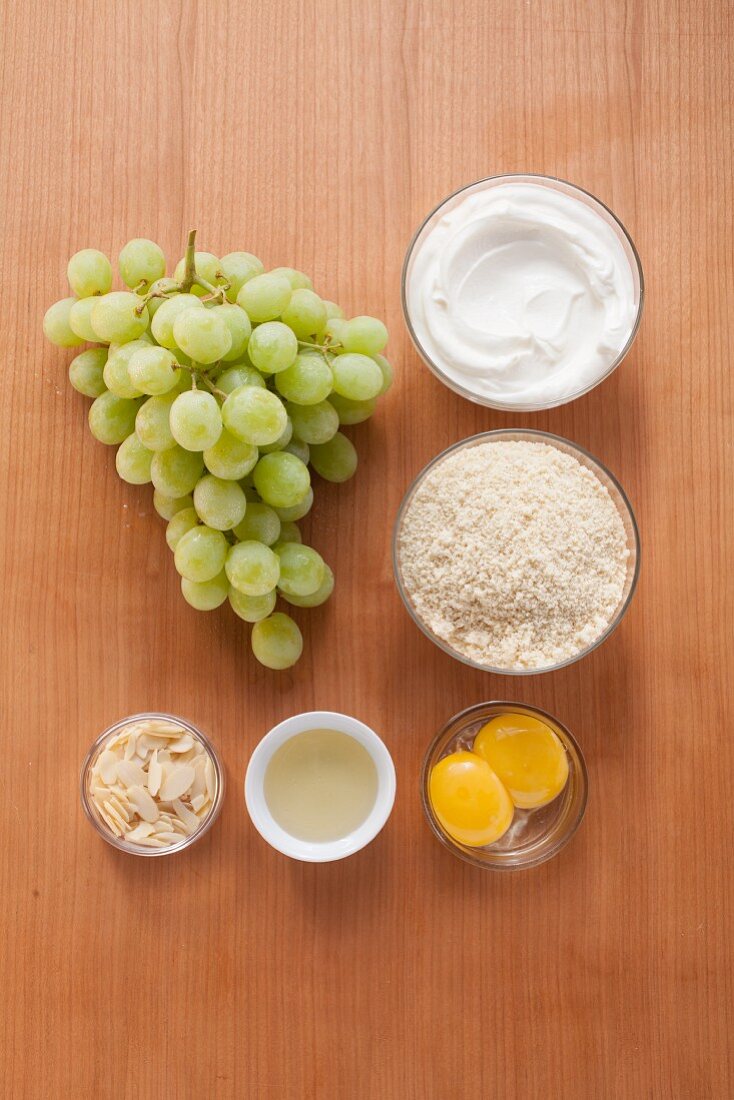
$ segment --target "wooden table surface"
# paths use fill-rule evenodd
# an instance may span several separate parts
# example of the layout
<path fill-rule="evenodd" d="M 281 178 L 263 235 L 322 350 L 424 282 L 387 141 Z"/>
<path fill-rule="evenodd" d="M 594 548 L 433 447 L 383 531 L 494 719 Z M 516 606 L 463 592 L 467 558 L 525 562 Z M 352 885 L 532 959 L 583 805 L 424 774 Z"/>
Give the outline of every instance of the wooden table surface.
<path fill-rule="evenodd" d="M 439 1100 L 491 1098 L 732 1100 L 732 937 L 732 534 L 733 417 L 732 8 L 720 0 L 432 0 L 254 0 L 235 3 L 7 0 L 3 7 L 0 150 L 3 370 L 2 431 L 2 937 L 3 1095 L 16 1098 Z M 310 537 L 335 566 L 339 589 L 327 608 L 300 615 L 307 649 L 295 671 L 274 675 L 251 659 L 247 627 L 225 609 L 205 617 L 185 606 L 148 487 L 132 489 L 116 479 L 113 454 L 86 431 L 86 401 L 66 384 L 67 354 L 42 340 L 44 308 L 64 293 L 67 256 L 90 244 L 115 255 L 130 236 L 153 236 L 175 262 L 193 225 L 202 246 L 219 254 L 238 248 L 309 271 L 324 295 L 387 320 L 397 382 L 372 422 L 353 431 L 362 464 L 348 486 L 318 486 Z M 509 680 L 469 671 L 430 645 L 408 619 L 393 584 L 389 554 L 393 516 L 409 480 L 439 449 L 476 431 L 510 425 L 546 428 L 587 446 L 620 477 L 636 509 L 644 549 L 641 582 L 623 627 L 588 659 L 557 674 Z M 632 354 L 608 382 L 570 406 L 535 416 L 503 416 L 473 406 L 439 386 L 409 345 L 400 309 L 400 263 L 412 232 L 427 210 L 459 184 L 513 169 L 561 175 L 600 195 L 631 229 L 648 282 L 645 318 Z M 581 740 L 590 770 L 590 799 L 583 829 L 557 860 L 534 871 L 501 877 L 465 866 L 436 844 L 421 815 L 417 775 L 427 741 L 452 713 L 479 700 L 513 697 L 558 714 Z M 300 866 L 271 851 L 248 823 L 240 790 L 247 759 L 261 735 L 283 717 L 311 708 L 343 709 L 380 730 L 396 760 L 399 793 L 390 823 L 371 848 L 339 865 Z M 210 732 L 225 759 L 229 788 L 220 822 L 194 850 L 166 861 L 137 861 L 102 844 L 81 815 L 77 771 L 90 741 L 113 719 L 148 708 L 180 712 Z"/>

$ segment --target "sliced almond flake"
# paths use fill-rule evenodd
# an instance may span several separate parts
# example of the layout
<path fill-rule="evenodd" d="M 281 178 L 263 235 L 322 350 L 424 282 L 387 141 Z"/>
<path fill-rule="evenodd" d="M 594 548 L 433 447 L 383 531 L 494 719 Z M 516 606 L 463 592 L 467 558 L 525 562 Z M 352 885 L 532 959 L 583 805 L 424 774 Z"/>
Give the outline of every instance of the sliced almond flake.
<path fill-rule="evenodd" d="M 178 817 L 186 827 L 189 832 L 195 831 L 199 827 L 200 822 L 196 815 L 187 807 L 184 804 L 180 799 L 176 799 L 173 804 L 175 810 Z"/>
<path fill-rule="evenodd" d="M 163 749 L 159 749 L 158 754 L 158 760 L 161 764 L 170 763 L 171 761 L 171 757 L 169 752 L 167 748 Z"/>
<path fill-rule="evenodd" d="M 190 793 L 192 800 L 196 797 L 205 793 L 206 789 L 205 772 L 205 762 L 204 758 L 199 756 L 194 764 L 195 772 L 195 778 L 189 793 Z"/>
<path fill-rule="evenodd" d="M 180 737 L 169 744 L 169 752 L 177 754 L 189 752 L 194 746 L 194 741 L 192 737 L 189 733 L 185 733 Z"/>
<path fill-rule="evenodd" d="M 128 737 L 124 752 L 124 759 L 130 761 L 135 754 L 137 739 L 135 734 Z"/>
<path fill-rule="evenodd" d="M 98 807 L 99 814 L 113 834 L 120 837 L 123 835 L 123 831 L 118 825 L 111 815 L 102 807 Z"/>
<path fill-rule="evenodd" d="M 118 825 L 119 829 L 118 835 L 123 835 L 126 830 L 127 822 L 112 805 L 108 800 L 104 804 L 104 809 L 109 817 Z"/>
<path fill-rule="evenodd" d="M 125 823 L 129 823 L 132 815 L 130 807 L 126 800 L 124 801 L 119 798 L 115 795 L 111 794 L 109 798 L 109 802 L 120 816 L 120 817 L 124 819 Z"/>
<path fill-rule="evenodd" d="M 169 847 L 169 842 L 158 840 L 157 836 L 151 836 L 140 839 L 136 843 L 145 847 L 164 848 Z"/>
<path fill-rule="evenodd" d="M 128 759 L 124 759 L 117 764 L 117 776 L 125 788 L 133 786 L 143 786 L 146 781 L 146 777 L 145 773 L 140 765 Z"/>
<path fill-rule="evenodd" d="M 114 783 L 117 775 L 117 770 L 118 756 L 108 749 L 105 749 L 100 756 L 99 761 L 100 774 L 105 782 L 109 785 Z"/>
<path fill-rule="evenodd" d="M 100 784 L 96 784 L 91 789 L 91 793 L 94 800 L 97 804 L 102 804 L 108 796 L 108 788 Z"/>
<path fill-rule="evenodd" d="M 171 828 L 177 832 L 182 835 L 189 835 L 189 830 L 183 821 L 177 817 L 172 819 Z"/>
<path fill-rule="evenodd" d="M 214 768 L 211 757 L 207 756 L 205 767 L 205 779 L 207 791 L 212 802 L 214 802 L 215 796 L 215 777 Z"/>
<path fill-rule="evenodd" d="M 169 843 L 179 843 L 183 837 L 178 833 L 172 830 L 156 833 L 156 839 L 167 841 Z"/>
<path fill-rule="evenodd" d="M 191 803 L 193 809 L 196 814 L 209 802 L 209 798 L 206 793 L 202 793 L 193 797 Z"/>
<path fill-rule="evenodd" d="M 126 833 L 126 839 L 133 842 L 136 842 L 149 836 L 154 832 L 154 826 L 147 822 L 139 822 L 136 827 Z"/>
<path fill-rule="evenodd" d="M 159 809 L 151 795 L 141 786 L 133 786 L 127 790 L 128 799 L 131 805 L 134 806 L 142 819 L 149 822 L 154 822 L 158 819 L 159 813 Z"/>
<path fill-rule="evenodd" d="M 153 750 L 148 767 L 147 780 L 148 790 L 153 797 L 158 794 L 163 777 L 162 768 L 158 760 L 158 750 Z"/>
<path fill-rule="evenodd" d="M 170 771 L 165 776 L 161 787 L 160 794 L 162 799 L 167 801 L 177 799 L 189 789 L 195 777 L 195 770 L 189 765 L 182 765 L 180 766 L 172 766 Z"/>

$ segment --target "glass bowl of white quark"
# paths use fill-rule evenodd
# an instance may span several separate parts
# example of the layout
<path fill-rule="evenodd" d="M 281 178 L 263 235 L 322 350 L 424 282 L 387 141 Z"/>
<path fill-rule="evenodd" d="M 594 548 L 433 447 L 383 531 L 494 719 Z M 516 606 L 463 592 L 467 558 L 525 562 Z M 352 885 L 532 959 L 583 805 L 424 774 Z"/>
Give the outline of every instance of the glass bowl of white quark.
<path fill-rule="evenodd" d="M 582 188 L 558 178 L 533 174 L 507 174 L 488 177 L 459 188 L 432 210 L 418 228 L 406 252 L 402 275 L 402 305 L 410 337 L 423 362 L 446 386 L 474 403 L 505 411 L 532 412 L 559 406 L 582 396 L 608 377 L 628 354 L 638 331 L 644 303 L 644 280 L 640 258 L 626 227 L 602 201 Z"/>
<path fill-rule="evenodd" d="M 636 587 L 640 566 L 640 538 L 634 514 L 624 490 L 613 474 L 584 448 L 561 437 L 532 429 L 502 429 L 479 434 L 454 444 L 442 452 L 424 467 L 407 491 L 399 509 L 394 527 L 392 550 L 394 573 L 398 590 L 408 612 L 417 626 L 435 645 L 454 658 L 476 669 L 502 675 L 530 675 L 554 671 L 580 660 L 603 643 L 620 623 L 628 608 Z M 618 566 L 618 587 L 614 591 L 615 605 L 609 609 L 604 621 L 592 635 L 588 630 L 578 648 L 554 659 L 520 664 L 480 658 L 471 648 L 464 645 L 457 632 L 444 628 L 448 616 L 441 605 L 430 623 L 414 580 L 414 570 L 408 566 L 412 509 L 415 501 L 427 496 L 438 510 L 438 525 L 419 534 L 418 553 L 424 555 L 424 570 L 433 601 L 442 600 L 440 574 L 447 557 L 453 561 L 459 554 L 447 525 L 446 515 L 433 489 L 445 463 L 486 444 L 516 443 L 541 444 L 575 460 L 582 469 L 580 475 L 590 481 L 589 473 L 599 482 L 604 503 L 611 502 L 619 524 L 619 541 L 626 544 Z M 461 490 L 471 497 L 478 493 L 476 481 L 470 476 Z M 445 603 L 458 606 L 455 593 L 449 590 Z M 526 500 L 530 490 L 525 483 L 520 500 Z M 473 575 L 468 584 L 475 591 Z M 491 575 L 495 566 L 491 562 L 488 567 Z M 552 578 L 553 564 L 546 571 Z M 480 614 L 485 605 L 479 600 Z M 524 596 L 521 592 L 518 597 L 521 605 Z M 511 588 L 509 600 L 515 600 Z"/>

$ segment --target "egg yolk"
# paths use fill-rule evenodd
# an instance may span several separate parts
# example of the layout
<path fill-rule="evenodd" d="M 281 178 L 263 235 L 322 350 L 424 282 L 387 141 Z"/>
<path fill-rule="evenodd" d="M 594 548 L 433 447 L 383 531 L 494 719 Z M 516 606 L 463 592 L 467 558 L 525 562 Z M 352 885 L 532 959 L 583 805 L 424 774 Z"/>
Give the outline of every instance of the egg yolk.
<path fill-rule="evenodd" d="M 459 751 L 442 758 L 432 769 L 429 782 L 430 801 L 437 818 L 447 834 L 460 843 L 473 847 L 489 845 L 501 837 L 509 827 L 513 816 L 513 805 L 506 789 L 486 761 L 470 751 Z"/>
<path fill-rule="evenodd" d="M 494 718 L 481 729 L 474 742 L 473 749 L 494 771 L 507 789 L 515 806 L 525 809 L 536 808 L 547 804 L 557 797 L 566 785 L 569 770 L 566 752 L 559 738 L 551 728 L 536 718 L 520 714 L 506 714 Z"/>

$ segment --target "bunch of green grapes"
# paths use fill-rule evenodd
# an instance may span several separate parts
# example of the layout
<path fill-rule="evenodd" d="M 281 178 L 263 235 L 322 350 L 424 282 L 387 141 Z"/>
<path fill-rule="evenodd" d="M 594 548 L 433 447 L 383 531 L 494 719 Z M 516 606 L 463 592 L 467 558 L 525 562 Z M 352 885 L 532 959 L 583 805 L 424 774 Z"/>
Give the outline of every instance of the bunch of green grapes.
<path fill-rule="evenodd" d="M 50 306 L 42 322 L 47 339 L 61 348 L 90 343 L 68 366 L 71 386 L 91 399 L 89 426 L 96 440 L 117 447 L 116 466 L 120 478 L 133 485 L 153 483 L 155 510 L 167 521 L 166 540 L 173 554 L 185 600 L 197 610 L 210 611 L 227 601 L 238 616 L 252 625 L 251 643 L 256 659 L 272 670 L 294 666 L 302 651 L 301 631 L 289 615 L 275 609 L 278 596 L 297 608 L 315 607 L 327 601 L 334 587 L 333 573 L 316 549 L 303 544 L 297 521 L 309 513 L 313 500 L 310 468 L 327 481 L 344 482 L 356 472 L 357 452 L 342 428 L 367 420 L 392 382 L 392 369 L 382 353 L 389 335 L 381 321 L 364 315 L 347 320 L 338 305 L 317 295 L 308 276 L 287 267 L 266 272 L 259 258 L 238 250 L 220 258 L 196 250 L 192 231 L 185 256 L 168 277 L 163 250 L 149 239 L 128 241 L 119 256 L 119 271 L 127 290 L 112 290 L 112 264 L 102 252 L 86 248 L 70 258 L 67 274 L 73 295 Z"/>

